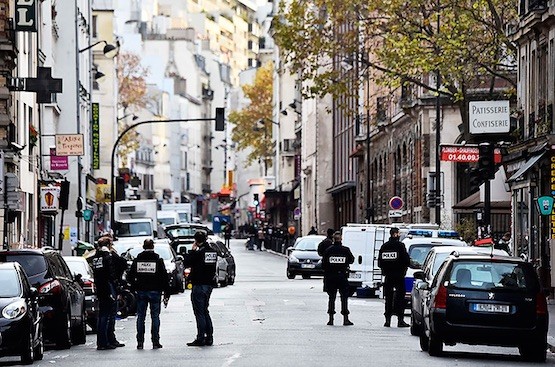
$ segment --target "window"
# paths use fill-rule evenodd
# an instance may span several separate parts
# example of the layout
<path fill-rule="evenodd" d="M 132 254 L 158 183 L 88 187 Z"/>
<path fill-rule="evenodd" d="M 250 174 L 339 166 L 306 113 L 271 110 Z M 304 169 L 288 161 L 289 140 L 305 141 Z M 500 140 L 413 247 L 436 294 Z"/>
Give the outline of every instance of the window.
<path fill-rule="evenodd" d="M 535 287 L 535 283 L 529 267 L 525 268 L 524 264 L 504 262 L 474 261 L 459 261 L 454 263 L 449 279 L 449 283 L 456 288 L 482 289 L 486 290 L 499 289 L 526 289 L 530 286 Z"/>
<path fill-rule="evenodd" d="M 2 284 L 2 287 L 0 287 L 0 298 L 5 298 L 16 297 L 20 295 L 21 291 L 17 273 L 14 269 L 4 269 L 0 271 L 0 284 Z"/>
<path fill-rule="evenodd" d="M 17 262 L 21 265 L 28 276 L 33 276 L 47 271 L 47 265 L 45 260 L 42 255 L 0 255 L 0 262 Z"/>
<path fill-rule="evenodd" d="M 98 34 L 97 33 L 97 23 L 98 17 L 97 15 L 93 15 L 92 18 L 92 36 L 93 38 L 97 38 Z"/>

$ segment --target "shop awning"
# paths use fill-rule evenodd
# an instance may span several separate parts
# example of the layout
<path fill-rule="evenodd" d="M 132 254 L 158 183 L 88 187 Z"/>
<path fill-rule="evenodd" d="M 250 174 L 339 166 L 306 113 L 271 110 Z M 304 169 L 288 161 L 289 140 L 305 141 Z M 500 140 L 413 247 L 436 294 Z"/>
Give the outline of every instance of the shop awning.
<path fill-rule="evenodd" d="M 507 183 L 510 183 L 515 181 L 518 179 L 532 167 L 547 153 L 545 151 L 540 154 L 532 157 L 528 159 L 522 167 L 520 167 L 518 171 L 510 177 L 507 181 Z"/>

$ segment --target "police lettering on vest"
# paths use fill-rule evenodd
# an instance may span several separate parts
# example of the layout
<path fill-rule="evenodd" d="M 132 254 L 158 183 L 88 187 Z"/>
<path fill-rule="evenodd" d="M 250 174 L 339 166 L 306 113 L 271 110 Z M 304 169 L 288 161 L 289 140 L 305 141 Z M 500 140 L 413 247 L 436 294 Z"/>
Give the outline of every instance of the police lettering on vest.
<path fill-rule="evenodd" d="M 397 252 L 383 252 L 382 255 L 382 259 L 385 260 L 395 260 L 399 257 L 398 256 Z"/>
<path fill-rule="evenodd" d="M 332 264 L 345 264 L 346 262 L 346 257 L 342 256 L 331 256 L 329 259 L 329 263 Z"/>
<path fill-rule="evenodd" d="M 217 257 L 217 253 L 211 252 L 206 252 L 205 255 L 205 260 L 204 258 L 205 263 L 216 263 Z"/>
<path fill-rule="evenodd" d="M 98 269 L 103 268 L 103 258 L 101 257 L 97 257 L 92 259 L 92 264 L 94 269 Z"/>
<path fill-rule="evenodd" d="M 146 273 L 155 274 L 156 272 L 156 263 L 154 262 L 137 262 L 137 273 Z"/>

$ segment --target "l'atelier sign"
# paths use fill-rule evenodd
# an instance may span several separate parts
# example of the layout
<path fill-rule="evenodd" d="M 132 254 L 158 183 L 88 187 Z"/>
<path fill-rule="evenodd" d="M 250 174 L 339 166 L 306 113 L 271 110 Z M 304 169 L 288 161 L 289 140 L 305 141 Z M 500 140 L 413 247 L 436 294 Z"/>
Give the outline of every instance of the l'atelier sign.
<path fill-rule="evenodd" d="M 22 31 L 37 32 L 36 20 L 37 16 L 37 0 L 16 0 L 16 20 L 15 31 Z"/>

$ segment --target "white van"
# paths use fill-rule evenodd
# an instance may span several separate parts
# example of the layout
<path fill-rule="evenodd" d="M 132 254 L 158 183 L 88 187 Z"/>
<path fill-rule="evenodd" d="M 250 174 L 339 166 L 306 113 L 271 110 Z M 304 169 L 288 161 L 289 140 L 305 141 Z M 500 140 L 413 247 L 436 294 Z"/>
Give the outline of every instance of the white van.
<path fill-rule="evenodd" d="M 181 221 L 177 212 L 172 210 L 168 210 L 168 211 L 163 210 L 157 212 L 157 222 L 163 226 L 177 224 Z"/>
<path fill-rule="evenodd" d="M 382 281 L 381 269 L 377 265 L 378 254 L 381 247 L 390 237 L 389 230 L 397 225 L 377 224 L 347 224 L 342 230 L 342 244 L 350 249 L 353 254 L 355 259 L 354 263 L 350 265 L 350 269 L 348 281 L 353 293 L 358 287 L 369 288 L 370 293 L 376 296 Z"/>

